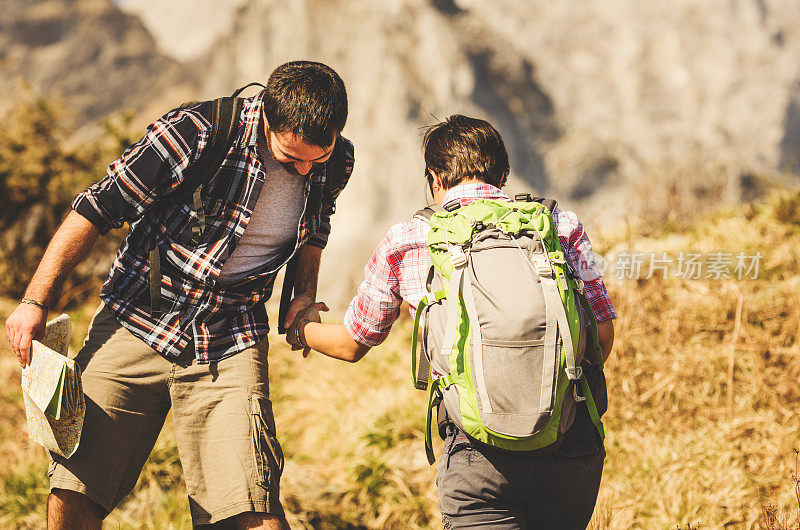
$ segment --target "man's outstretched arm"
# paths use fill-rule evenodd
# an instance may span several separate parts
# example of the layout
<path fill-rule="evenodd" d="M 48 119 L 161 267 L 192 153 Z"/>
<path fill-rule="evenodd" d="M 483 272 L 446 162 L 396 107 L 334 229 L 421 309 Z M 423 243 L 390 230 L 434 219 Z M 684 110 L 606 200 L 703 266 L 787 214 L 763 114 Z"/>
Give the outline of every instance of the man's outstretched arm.
<path fill-rule="evenodd" d="M 87 219 L 74 211 L 70 211 L 52 238 L 36 271 L 25 293 L 25 298 L 33 300 L 48 308 L 55 303 L 65 280 L 75 267 L 84 259 L 100 234 L 99 230 Z M 30 348 L 32 339 L 41 339 L 44 333 L 47 316 L 47 310 L 28 303 L 20 303 L 6 321 L 6 332 L 21 366 L 26 366 L 30 361 Z"/>

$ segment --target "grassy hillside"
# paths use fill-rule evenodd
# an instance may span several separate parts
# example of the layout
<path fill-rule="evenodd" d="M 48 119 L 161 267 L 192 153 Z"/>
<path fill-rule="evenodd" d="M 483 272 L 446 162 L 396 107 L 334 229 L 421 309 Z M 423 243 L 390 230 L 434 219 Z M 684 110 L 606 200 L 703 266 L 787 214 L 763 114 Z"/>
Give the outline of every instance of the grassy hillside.
<path fill-rule="evenodd" d="M 619 314 L 615 352 L 607 366 L 610 406 L 605 419 L 608 429 L 606 466 L 593 528 L 795 528 L 800 523 L 792 473 L 796 475 L 795 452 L 800 444 L 800 195 L 781 195 L 761 205 L 705 217 L 681 232 L 649 231 L 647 238 L 633 230 L 596 239 L 596 251 L 609 257 L 637 251 L 676 254 L 684 251 L 762 254 L 758 279 L 688 280 L 657 275 L 649 279 L 618 280 L 612 267 L 606 279 Z M 411 326 L 407 318 L 399 323 L 388 341 L 354 366 L 314 355 L 305 360 L 275 340 L 270 353 L 272 393 L 280 438 L 288 460 L 282 484 L 283 498 L 294 528 L 440 528 L 433 482 L 435 469 L 427 465 L 422 444 L 425 395 L 410 388 L 408 349 Z M 4 339 L 0 339 L 0 395 L 4 412 L 0 422 L 0 526 L 40 527 L 46 490 L 44 451 L 27 441 L 19 387 L 19 370 Z M 186 528 L 190 526 L 172 429 L 169 421 L 134 493 L 110 519 L 114 527 Z M 91 307 L 72 313 L 78 324 L 73 346 L 78 348 Z M 0 303 L 0 316 L 6 316 L 14 304 Z"/>

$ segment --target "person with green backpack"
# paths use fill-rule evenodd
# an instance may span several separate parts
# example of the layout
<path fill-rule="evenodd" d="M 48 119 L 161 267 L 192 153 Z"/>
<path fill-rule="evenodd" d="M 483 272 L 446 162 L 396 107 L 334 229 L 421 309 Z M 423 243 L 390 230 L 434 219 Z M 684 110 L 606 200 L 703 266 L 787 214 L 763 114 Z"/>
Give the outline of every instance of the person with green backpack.
<path fill-rule="evenodd" d="M 616 313 L 596 266 L 588 238 L 574 213 L 558 208 L 555 201 L 522 194 L 511 199 L 501 191 L 510 169 L 501 135 L 486 121 L 455 114 L 427 131 L 424 141 L 425 173 L 435 204 L 419 211 L 411 220 L 392 226 L 367 263 L 365 279 L 348 308 L 343 324 L 320 324 L 319 313 L 328 307 L 319 302 L 300 312 L 286 335 L 290 344 L 354 363 L 386 338 L 405 299 L 416 316 L 412 342 L 412 384 L 428 391 L 426 449 L 430 463 L 434 461 L 430 432 L 434 416 L 445 444 L 437 475 L 440 508 L 445 529 L 486 527 L 508 529 L 536 528 L 575 529 L 587 527 L 595 505 L 603 468 L 605 431 L 601 419 L 607 404 L 603 364 L 611 351 Z"/>

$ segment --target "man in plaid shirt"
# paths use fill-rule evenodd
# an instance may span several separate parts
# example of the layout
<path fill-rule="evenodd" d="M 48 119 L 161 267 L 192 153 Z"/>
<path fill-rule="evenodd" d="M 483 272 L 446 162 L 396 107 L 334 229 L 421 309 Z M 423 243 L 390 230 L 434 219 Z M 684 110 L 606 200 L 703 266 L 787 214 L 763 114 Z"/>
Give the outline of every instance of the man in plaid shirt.
<path fill-rule="evenodd" d="M 241 114 L 234 117 L 234 141 L 215 173 L 201 188 L 202 212 L 194 210 L 192 197 L 163 206 L 157 201 L 182 182 L 189 168 L 210 145 L 213 101 L 172 110 L 150 126 L 145 136 L 108 167 L 107 175 L 75 198 L 72 211 L 54 236 L 20 304 L 6 323 L 8 334 L 22 367 L 29 362 L 31 338 L 41 338 L 48 311 L 67 275 L 87 253 L 98 236 L 129 222 L 130 231 L 120 248 L 100 295 L 103 303 L 93 319 L 88 337 L 77 358 L 88 403 L 79 450 L 68 460 L 51 454 L 48 524 L 50 528 L 99 528 L 102 520 L 132 490 L 171 407 L 194 524 L 209 524 L 228 519 L 240 528 L 288 528 L 278 496 L 284 457 L 275 434 L 267 377 L 267 316 L 264 303 L 270 296 L 277 271 L 295 254 L 299 254 L 294 298 L 286 320 L 315 301 L 320 257 L 330 231 L 330 217 L 353 168 L 353 145 L 340 135 L 348 116 L 345 85 L 333 69 L 319 63 L 297 61 L 278 66 L 259 95 L 244 100 Z M 160 254 L 162 311 L 154 310 L 150 292 L 150 251 L 156 244 Z M 342 167 L 331 169 L 327 162 L 336 145 L 343 150 Z M 198 224 L 204 227 L 199 239 L 192 237 Z M 335 173 L 341 182 L 328 182 Z"/>
<path fill-rule="evenodd" d="M 594 508 L 601 478 L 605 451 L 584 403 L 576 406 L 575 419 L 557 449 L 530 454 L 498 451 L 475 444 L 442 414 L 444 407 L 439 405 L 440 433 L 445 439 L 445 455 L 440 459 L 437 480 L 440 508 L 445 529 L 468 528 L 517 529 L 522 528 L 584 529 L 588 525 Z M 316 350 L 335 358 L 355 362 L 384 340 L 399 315 L 402 301 L 408 302 L 412 315 L 426 291 L 426 282 L 431 263 L 428 248 L 429 223 L 417 216 L 393 226 L 375 250 L 365 269 L 365 278 L 348 308 L 342 324 L 320 324 L 319 311 L 327 311 L 325 304 L 318 303 L 299 313 L 286 335 L 291 344 Z M 480 199 L 510 200 L 500 189 L 505 183 L 509 168 L 507 154 L 499 133 L 485 121 L 457 115 L 430 128 L 424 142 L 426 174 L 435 201 L 440 207 L 456 203 L 464 205 Z M 574 212 L 555 208 L 553 216 L 561 245 L 573 270 L 579 274 L 596 320 L 600 346 L 605 359 L 610 354 L 614 335 L 613 320 L 617 316 L 593 257 L 590 241 Z M 600 414 L 606 411 L 605 381 L 601 369 L 585 361 L 583 367 Z"/>

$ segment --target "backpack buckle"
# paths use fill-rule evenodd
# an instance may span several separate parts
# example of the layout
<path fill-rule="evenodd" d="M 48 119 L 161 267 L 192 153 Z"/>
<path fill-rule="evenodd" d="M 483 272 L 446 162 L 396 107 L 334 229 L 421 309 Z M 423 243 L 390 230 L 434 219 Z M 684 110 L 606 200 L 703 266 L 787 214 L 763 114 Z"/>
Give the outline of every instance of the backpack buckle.
<path fill-rule="evenodd" d="M 574 383 L 573 388 L 573 394 L 574 400 L 577 404 L 578 403 L 586 401 L 586 397 L 584 396 L 580 396 L 577 392 L 578 385 Z"/>
<path fill-rule="evenodd" d="M 584 286 L 584 281 L 579 278 L 575 278 L 574 282 L 575 281 L 578 292 L 582 295 L 585 295 Z"/>
<path fill-rule="evenodd" d="M 550 277 L 553 273 L 553 269 L 550 263 L 546 257 L 542 256 L 535 256 L 532 260 L 533 265 L 536 272 L 540 277 Z"/>
<path fill-rule="evenodd" d="M 578 365 L 580 366 L 576 366 L 575 371 L 576 378 L 573 383 L 573 396 L 576 403 L 578 403 L 586 401 L 586 397 L 578 394 L 578 390 L 579 382 L 583 376 L 582 366 Z"/>
<path fill-rule="evenodd" d="M 467 258 L 461 246 L 452 245 L 448 248 L 448 252 L 450 255 L 452 263 L 455 268 L 459 268 L 464 266 L 467 262 Z"/>

